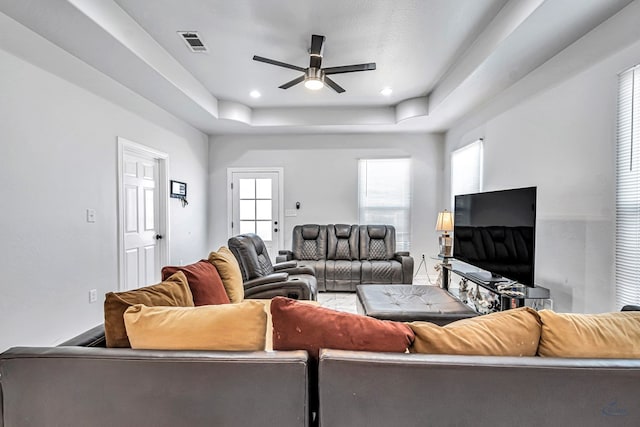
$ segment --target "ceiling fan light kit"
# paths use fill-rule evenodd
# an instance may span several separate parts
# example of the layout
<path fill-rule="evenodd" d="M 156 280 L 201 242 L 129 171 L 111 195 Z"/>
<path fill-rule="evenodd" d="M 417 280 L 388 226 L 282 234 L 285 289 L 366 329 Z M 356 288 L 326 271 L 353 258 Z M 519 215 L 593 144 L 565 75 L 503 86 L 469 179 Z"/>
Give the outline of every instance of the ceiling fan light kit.
<path fill-rule="evenodd" d="M 299 83 L 304 82 L 305 87 L 311 90 L 318 90 L 323 88 L 325 84 L 338 93 L 342 93 L 346 91 L 334 81 L 327 76 L 333 74 L 337 74 L 376 70 L 376 63 L 371 63 L 359 64 L 326 68 L 321 68 L 325 36 L 319 35 L 312 35 L 311 46 L 309 50 L 310 59 L 308 68 L 304 68 L 294 65 L 254 55 L 253 60 L 299 71 L 305 74 L 278 87 L 282 89 L 287 89 Z"/>
<path fill-rule="evenodd" d="M 307 68 L 305 75 L 304 85 L 307 89 L 314 90 L 318 90 L 324 88 L 324 76 L 322 70 L 314 67 Z"/>
<path fill-rule="evenodd" d="M 311 78 L 305 81 L 304 85 L 307 89 L 314 90 L 319 90 L 323 88 L 324 84 L 321 79 Z"/>

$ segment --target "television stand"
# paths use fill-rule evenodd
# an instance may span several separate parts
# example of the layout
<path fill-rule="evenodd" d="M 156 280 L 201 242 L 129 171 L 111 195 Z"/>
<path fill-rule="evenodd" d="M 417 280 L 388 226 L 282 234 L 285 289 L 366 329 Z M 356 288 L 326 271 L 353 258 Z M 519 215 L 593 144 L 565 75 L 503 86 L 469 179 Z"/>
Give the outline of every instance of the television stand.
<path fill-rule="evenodd" d="M 442 288 L 448 291 L 450 278 L 450 274 L 454 274 L 463 278 L 494 294 L 499 295 L 500 299 L 500 311 L 524 306 L 527 299 L 532 299 L 545 300 L 551 298 L 549 289 L 541 286 L 527 287 L 523 288 L 524 295 L 515 295 L 500 291 L 498 287 L 509 280 L 501 277 L 495 277 L 489 272 L 479 270 L 461 262 L 449 259 L 447 263 L 442 263 Z"/>
<path fill-rule="evenodd" d="M 477 281 L 482 282 L 486 284 L 508 282 L 509 280 L 501 276 L 492 274 L 493 273 L 482 271 L 477 271 L 479 272 L 474 272 L 464 273 L 468 276 L 474 278 L 473 282 Z"/>

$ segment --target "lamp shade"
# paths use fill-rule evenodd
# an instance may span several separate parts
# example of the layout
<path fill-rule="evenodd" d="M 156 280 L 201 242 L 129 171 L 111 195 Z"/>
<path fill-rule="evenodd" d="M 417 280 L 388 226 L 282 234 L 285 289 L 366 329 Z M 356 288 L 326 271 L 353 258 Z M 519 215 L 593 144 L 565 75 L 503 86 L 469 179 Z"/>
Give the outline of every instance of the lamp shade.
<path fill-rule="evenodd" d="M 441 231 L 446 232 L 453 231 L 453 214 L 445 209 L 444 211 L 438 213 L 437 221 L 436 226 L 436 231 Z"/>

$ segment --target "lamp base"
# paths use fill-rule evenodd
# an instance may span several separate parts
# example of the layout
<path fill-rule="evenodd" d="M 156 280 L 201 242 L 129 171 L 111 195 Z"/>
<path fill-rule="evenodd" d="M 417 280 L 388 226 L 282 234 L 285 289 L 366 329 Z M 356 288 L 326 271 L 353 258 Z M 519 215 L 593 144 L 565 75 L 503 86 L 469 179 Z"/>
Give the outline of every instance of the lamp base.
<path fill-rule="evenodd" d="M 440 251 L 439 256 L 450 257 L 452 256 L 452 240 L 451 236 L 447 235 L 441 235 L 439 238 L 439 247 Z"/>

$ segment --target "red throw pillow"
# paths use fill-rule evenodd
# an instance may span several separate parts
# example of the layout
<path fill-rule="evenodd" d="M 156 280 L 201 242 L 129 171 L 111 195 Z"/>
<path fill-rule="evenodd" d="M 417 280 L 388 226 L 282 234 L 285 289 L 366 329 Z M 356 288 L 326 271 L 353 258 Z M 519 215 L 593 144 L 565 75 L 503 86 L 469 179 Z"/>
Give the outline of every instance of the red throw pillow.
<path fill-rule="evenodd" d="M 271 310 L 273 326 L 273 350 L 307 350 L 312 358 L 318 360 L 319 348 L 384 352 L 405 352 L 412 343 L 415 337 L 413 332 L 409 326 L 403 323 L 376 319 L 361 315 L 341 312 L 330 309 L 303 303 L 284 297 L 274 297 L 271 303 Z"/>
<path fill-rule="evenodd" d="M 231 303 L 225 289 L 223 283 L 217 270 L 212 264 L 205 260 L 202 260 L 196 263 L 184 266 L 166 266 L 162 268 L 162 274 L 163 280 L 178 271 L 182 271 L 185 275 L 187 279 L 189 287 L 193 295 L 194 306 L 225 304 Z"/>

